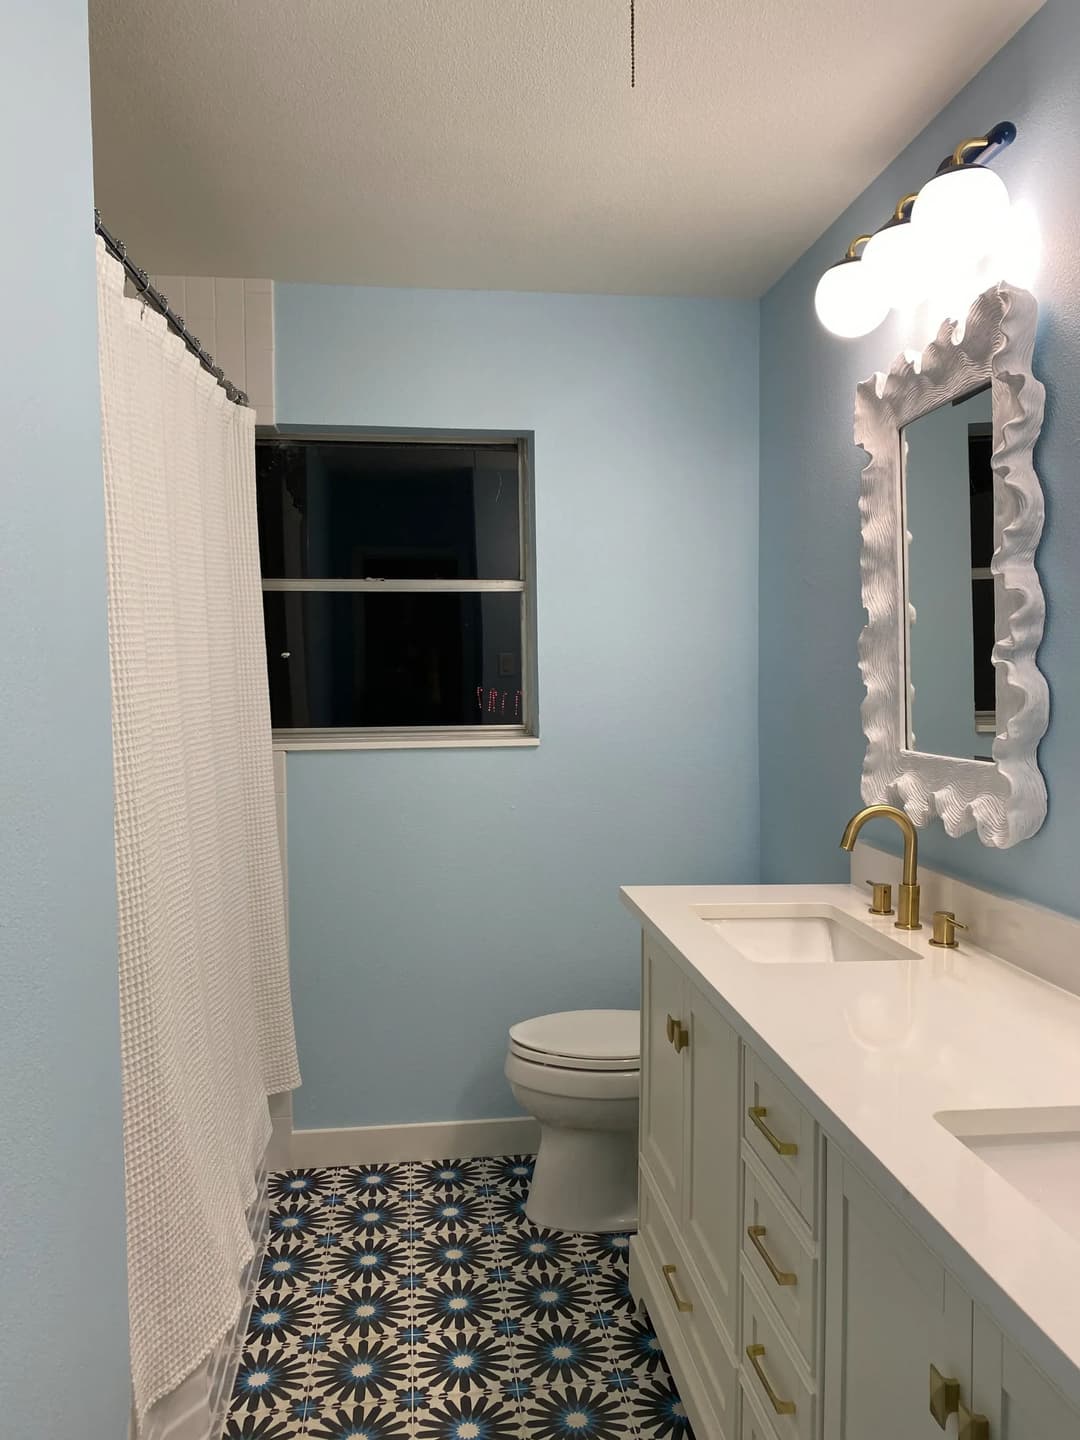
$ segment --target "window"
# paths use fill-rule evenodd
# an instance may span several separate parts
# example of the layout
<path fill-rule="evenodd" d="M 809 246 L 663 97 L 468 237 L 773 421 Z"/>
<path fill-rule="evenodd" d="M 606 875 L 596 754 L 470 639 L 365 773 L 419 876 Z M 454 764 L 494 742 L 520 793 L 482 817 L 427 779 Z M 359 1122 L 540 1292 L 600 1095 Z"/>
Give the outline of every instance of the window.
<path fill-rule="evenodd" d="M 259 534 L 272 725 L 281 743 L 339 744 L 354 742 L 472 743 L 520 739 L 536 734 L 531 680 L 530 610 L 526 568 L 528 495 L 524 440 L 454 443 L 280 436 L 256 441 Z"/>

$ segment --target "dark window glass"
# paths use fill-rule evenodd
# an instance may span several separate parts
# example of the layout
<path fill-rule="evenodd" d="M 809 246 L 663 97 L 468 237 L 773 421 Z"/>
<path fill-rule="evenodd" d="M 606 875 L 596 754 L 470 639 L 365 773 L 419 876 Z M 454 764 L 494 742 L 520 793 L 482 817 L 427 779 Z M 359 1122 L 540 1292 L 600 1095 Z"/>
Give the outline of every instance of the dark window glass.
<path fill-rule="evenodd" d="M 969 476 L 971 528 L 971 563 L 974 568 L 987 568 L 990 564 L 994 548 L 994 503 L 992 457 L 993 443 L 992 426 L 987 424 L 969 424 L 968 431 Z"/>
<path fill-rule="evenodd" d="M 513 592 L 457 593 L 265 592 L 264 605 L 272 719 L 274 728 L 377 727 L 424 727 L 523 723 L 521 645 L 521 594 Z"/>
<path fill-rule="evenodd" d="M 992 712 L 996 709 L 996 674 L 991 655 L 995 642 L 995 607 L 994 582 L 992 578 L 978 578 L 972 580 L 973 648 L 974 658 L 974 707 L 977 711 Z"/>
<path fill-rule="evenodd" d="M 430 445 L 264 440 L 256 446 L 259 538 L 264 577 L 283 579 L 441 578 L 448 579 L 521 579 L 518 454 L 516 446 Z"/>

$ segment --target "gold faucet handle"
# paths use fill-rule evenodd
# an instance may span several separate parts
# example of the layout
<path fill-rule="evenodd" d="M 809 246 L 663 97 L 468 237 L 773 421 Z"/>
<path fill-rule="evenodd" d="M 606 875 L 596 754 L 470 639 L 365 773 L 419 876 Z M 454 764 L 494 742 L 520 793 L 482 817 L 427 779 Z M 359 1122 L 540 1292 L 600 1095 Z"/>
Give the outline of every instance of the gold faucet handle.
<path fill-rule="evenodd" d="M 894 913 L 892 906 L 892 886 L 888 883 L 878 882 L 867 880 L 866 884 L 873 890 L 872 902 L 869 908 L 870 914 L 881 915 L 890 915 Z"/>
<path fill-rule="evenodd" d="M 935 911 L 933 915 L 931 945 L 940 948 L 959 948 L 959 942 L 956 937 L 956 930 L 967 930 L 969 926 L 957 920 L 954 913 L 950 911 Z"/>

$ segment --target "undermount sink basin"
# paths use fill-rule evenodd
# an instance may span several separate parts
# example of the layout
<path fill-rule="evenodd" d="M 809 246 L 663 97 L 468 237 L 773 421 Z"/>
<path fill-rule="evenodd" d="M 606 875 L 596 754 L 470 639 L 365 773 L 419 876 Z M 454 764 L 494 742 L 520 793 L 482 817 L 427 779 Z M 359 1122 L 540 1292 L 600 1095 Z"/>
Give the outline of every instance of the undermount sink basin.
<path fill-rule="evenodd" d="M 717 917 L 702 913 L 702 918 L 747 959 L 756 963 L 803 964 L 862 962 L 907 958 L 907 952 L 888 936 L 881 935 L 839 913 L 810 915 L 778 915 L 770 914 Z"/>
<path fill-rule="evenodd" d="M 1080 1107 L 1040 1107 L 1036 1108 L 939 1112 L 934 1118 L 989 1167 L 1069 1233 L 1080 1238 Z"/>

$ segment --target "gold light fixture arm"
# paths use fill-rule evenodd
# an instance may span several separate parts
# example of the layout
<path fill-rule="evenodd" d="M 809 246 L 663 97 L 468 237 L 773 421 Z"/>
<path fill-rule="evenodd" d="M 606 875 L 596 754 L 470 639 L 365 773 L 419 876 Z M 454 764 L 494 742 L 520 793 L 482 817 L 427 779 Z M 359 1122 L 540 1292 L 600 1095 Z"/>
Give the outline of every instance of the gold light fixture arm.
<path fill-rule="evenodd" d="M 863 234 L 855 237 L 850 243 L 846 252 L 846 258 L 850 260 L 858 258 L 856 254 L 858 247 L 868 242 L 871 237 L 869 234 Z"/>
<path fill-rule="evenodd" d="M 894 212 L 894 219 L 901 222 L 904 218 L 904 213 L 908 206 L 913 205 L 918 196 L 918 192 L 912 192 L 902 197 L 898 202 Z"/>
<path fill-rule="evenodd" d="M 968 138 L 958 144 L 953 153 L 952 164 L 959 166 L 967 163 L 967 152 L 974 150 L 981 150 L 986 148 L 990 142 L 988 136 Z"/>

